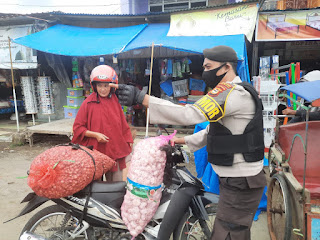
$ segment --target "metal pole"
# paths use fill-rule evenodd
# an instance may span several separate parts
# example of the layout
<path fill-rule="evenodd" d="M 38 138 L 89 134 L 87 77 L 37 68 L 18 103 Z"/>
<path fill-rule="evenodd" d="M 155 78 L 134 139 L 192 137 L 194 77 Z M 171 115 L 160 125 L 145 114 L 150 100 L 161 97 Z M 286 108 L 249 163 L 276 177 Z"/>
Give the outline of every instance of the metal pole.
<path fill-rule="evenodd" d="M 258 74 L 258 44 L 257 42 L 253 42 L 252 60 L 252 67 L 251 72 L 252 70 L 252 76 L 257 76 Z"/>
<path fill-rule="evenodd" d="M 18 133 L 20 131 L 19 124 L 19 116 L 17 106 L 16 94 L 15 87 L 13 71 L 12 57 L 11 50 L 11 40 L 9 36 L 8 35 L 9 50 L 10 54 L 11 70 L 12 81 L 13 93 L 14 100 L 15 112 L 16 117 L 17 129 Z"/>
<path fill-rule="evenodd" d="M 149 89 L 148 94 L 151 95 L 152 78 L 153 67 L 153 63 L 154 49 L 154 41 L 152 44 L 151 55 L 151 59 L 150 72 Z M 148 135 L 149 122 L 150 114 L 148 108 L 147 110 L 147 114 L 146 129 L 146 133 L 145 137 L 148 137 Z"/>
<path fill-rule="evenodd" d="M 304 159 L 304 167 L 303 184 L 303 189 L 302 191 L 303 201 L 305 201 L 305 179 L 306 175 L 307 159 L 307 154 L 308 136 L 309 119 L 310 109 L 312 108 L 309 108 L 306 113 L 306 122 L 305 135 L 305 139 L 304 156 L 305 154 Z"/>

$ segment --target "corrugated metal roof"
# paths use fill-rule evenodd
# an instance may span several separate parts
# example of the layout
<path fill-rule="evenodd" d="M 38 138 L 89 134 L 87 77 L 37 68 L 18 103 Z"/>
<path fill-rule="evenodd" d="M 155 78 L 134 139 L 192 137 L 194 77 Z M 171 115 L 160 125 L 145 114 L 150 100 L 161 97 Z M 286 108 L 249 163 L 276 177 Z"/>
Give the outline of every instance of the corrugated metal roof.
<path fill-rule="evenodd" d="M 54 15 L 61 15 L 80 16 L 113 16 L 118 17 L 116 16 L 123 17 L 143 16 L 163 15 L 165 15 L 178 12 L 183 12 L 199 10 L 215 9 L 217 8 L 233 6 L 246 4 L 251 3 L 257 3 L 260 1 L 258 0 L 247 0 L 246 2 L 242 2 L 226 4 L 219 5 L 213 6 L 206 6 L 183 9 L 171 10 L 163 12 L 149 12 L 141 14 L 95 14 L 77 13 L 73 13 L 57 12 L 51 13 Z"/>
<path fill-rule="evenodd" d="M 0 18 L 3 19 L 8 18 L 12 18 L 17 17 L 22 15 L 20 14 L 10 14 L 0 13 Z"/>
<path fill-rule="evenodd" d="M 52 16 L 50 15 L 54 13 L 55 12 L 43 12 L 39 13 L 35 13 L 25 14 L 20 14 L 4 13 L 0 13 L 0 18 L 3 19 L 9 19 L 19 17 L 41 17 Z"/>

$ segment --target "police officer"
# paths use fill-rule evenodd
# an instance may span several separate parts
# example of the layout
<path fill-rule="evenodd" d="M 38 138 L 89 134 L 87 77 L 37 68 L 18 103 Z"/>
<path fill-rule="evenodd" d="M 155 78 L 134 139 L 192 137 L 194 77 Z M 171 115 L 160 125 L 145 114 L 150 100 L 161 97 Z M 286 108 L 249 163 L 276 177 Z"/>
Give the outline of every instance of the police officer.
<path fill-rule="evenodd" d="M 252 85 L 245 83 L 236 75 L 237 59 L 237 54 L 232 48 L 225 46 L 217 46 L 203 51 L 204 57 L 203 68 L 204 66 L 203 78 L 207 85 L 213 89 L 205 96 L 192 105 L 180 106 L 164 100 L 147 95 L 135 87 L 126 85 L 119 85 L 117 92 L 120 103 L 124 105 L 131 105 L 139 103 L 150 109 L 150 123 L 155 124 L 188 125 L 197 124 L 206 121 L 211 122 L 206 129 L 195 134 L 175 141 L 187 144 L 191 151 L 195 151 L 207 145 L 208 160 L 219 177 L 220 183 L 220 196 L 216 218 L 211 239 L 216 240 L 246 240 L 250 239 L 250 228 L 266 184 L 266 180 L 263 170 L 264 147 L 262 113 L 262 104 Z"/>

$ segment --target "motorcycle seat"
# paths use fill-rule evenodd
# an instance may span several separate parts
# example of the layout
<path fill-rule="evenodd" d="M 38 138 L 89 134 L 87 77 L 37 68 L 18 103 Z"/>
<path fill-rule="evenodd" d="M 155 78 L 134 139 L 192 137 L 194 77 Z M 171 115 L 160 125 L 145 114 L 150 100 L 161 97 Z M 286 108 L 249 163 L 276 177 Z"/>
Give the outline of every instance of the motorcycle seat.
<path fill-rule="evenodd" d="M 93 183 L 91 192 L 94 193 L 108 193 L 121 192 L 125 192 L 125 190 L 126 182 L 122 181 L 116 182 L 110 182 L 98 181 L 94 181 Z M 89 193 L 90 187 L 90 185 L 87 186 L 80 192 Z"/>

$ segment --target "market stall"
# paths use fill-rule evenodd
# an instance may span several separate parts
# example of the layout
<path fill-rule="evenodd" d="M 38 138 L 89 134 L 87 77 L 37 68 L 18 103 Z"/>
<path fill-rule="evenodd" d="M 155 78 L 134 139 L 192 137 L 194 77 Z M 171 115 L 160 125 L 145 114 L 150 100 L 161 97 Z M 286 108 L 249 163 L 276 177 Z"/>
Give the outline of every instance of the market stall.
<path fill-rule="evenodd" d="M 30 105 L 28 100 L 28 107 L 25 103 L 29 98 L 28 91 L 25 91 L 20 81 L 20 77 L 30 73 L 30 76 L 37 67 L 37 55 L 31 51 L 33 50 L 20 45 L 10 42 L 9 37 L 13 38 L 22 37 L 35 31 L 35 25 L 31 24 L 24 24 L 26 25 L 6 26 L 1 26 L 0 29 L 0 102 L 0 117 L 3 119 L 16 119 L 17 123 L 17 131 L 19 131 L 19 115 L 25 114 L 25 112 L 29 113 L 27 110 Z M 15 113 L 15 115 L 11 114 Z"/>
<path fill-rule="evenodd" d="M 69 73 L 72 72 L 72 86 L 75 91 L 79 88 L 84 90 L 81 95 L 73 96 L 81 99 L 76 99 L 69 95 L 70 89 L 67 96 L 63 96 L 68 103 L 65 108 L 65 117 L 74 117 L 79 106 L 69 104 L 70 99 L 81 104 L 80 100 L 90 93 L 89 75 L 92 69 L 98 64 L 107 64 L 113 67 L 119 75 L 119 82 L 133 84 L 139 87 L 147 86 L 149 82 L 151 55 L 151 46 L 154 42 L 154 60 L 152 90 L 151 94 L 181 104 L 193 103 L 199 98 L 206 93 L 206 87 L 201 78 L 203 57 L 202 53 L 203 49 L 221 45 L 227 45 L 235 49 L 238 55 L 238 72 L 243 81 L 250 81 L 246 48 L 246 37 L 242 34 L 226 36 L 167 36 L 170 27 L 170 23 L 156 23 L 117 28 L 88 28 L 60 25 L 56 25 L 45 30 L 22 38 L 14 39 L 13 42 L 53 55 L 61 55 L 68 56 L 72 65 L 69 69 Z M 144 109 L 138 106 L 128 108 L 124 106 L 124 111 L 127 116 L 127 120 L 134 125 L 139 126 L 145 125 L 146 118 Z M 72 115 L 70 108 L 75 114 Z"/>

